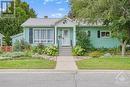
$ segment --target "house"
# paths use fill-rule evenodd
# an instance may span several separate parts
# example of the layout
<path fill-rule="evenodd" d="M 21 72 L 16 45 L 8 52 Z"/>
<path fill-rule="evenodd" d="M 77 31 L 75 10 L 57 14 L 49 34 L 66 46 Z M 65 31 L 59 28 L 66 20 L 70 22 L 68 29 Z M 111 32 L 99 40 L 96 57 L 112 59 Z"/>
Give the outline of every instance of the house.
<path fill-rule="evenodd" d="M 23 33 L 18 34 L 13 36 L 11 36 L 12 40 L 12 45 L 14 45 L 16 41 L 19 41 L 24 40 L 23 37 Z"/>
<path fill-rule="evenodd" d="M 4 45 L 3 44 L 3 39 L 4 35 L 0 33 L 0 46 Z"/>
<path fill-rule="evenodd" d="M 21 25 L 23 28 L 23 33 L 12 37 L 12 42 L 15 43 L 16 39 L 20 39 L 23 38 L 24 40 L 32 45 L 36 45 L 40 43 L 45 44 L 43 45 L 48 45 L 53 44 L 62 47 L 69 47 L 73 46 L 73 48 L 76 44 L 76 30 L 80 29 L 88 33 L 90 38 L 91 44 L 96 48 L 114 48 L 119 46 L 120 45 L 120 41 L 119 43 L 118 39 L 114 38 L 111 37 L 111 31 L 110 31 L 106 29 L 102 26 L 102 23 L 97 23 L 93 24 L 87 23 L 78 23 L 67 17 L 63 17 L 65 18 L 31 18 L 29 19 Z"/>

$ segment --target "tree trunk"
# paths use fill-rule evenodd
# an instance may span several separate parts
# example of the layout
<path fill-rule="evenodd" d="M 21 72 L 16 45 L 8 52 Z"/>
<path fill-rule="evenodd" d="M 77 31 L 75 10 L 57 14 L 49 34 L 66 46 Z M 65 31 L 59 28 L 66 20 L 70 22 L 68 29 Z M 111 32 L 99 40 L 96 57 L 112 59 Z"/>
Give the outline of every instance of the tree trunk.
<path fill-rule="evenodd" d="M 126 47 L 127 41 L 126 39 L 122 44 L 122 54 L 121 52 L 122 56 L 125 56 L 126 51 Z"/>

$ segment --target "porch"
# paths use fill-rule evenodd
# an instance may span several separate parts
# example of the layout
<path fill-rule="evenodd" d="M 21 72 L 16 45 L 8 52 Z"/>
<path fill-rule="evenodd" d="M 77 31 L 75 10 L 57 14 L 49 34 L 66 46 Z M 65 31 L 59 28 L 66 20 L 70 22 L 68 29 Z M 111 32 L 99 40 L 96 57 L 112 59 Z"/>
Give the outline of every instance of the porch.
<path fill-rule="evenodd" d="M 59 47 L 74 47 L 76 44 L 76 27 L 55 27 L 55 45 L 57 45 Z"/>
<path fill-rule="evenodd" d="M 72 49 L 76 44 L 76 28 L 74 27 L 58 27 L 56 28 L 55 29 L 55 45 L 57 45 L 59 49 L 59 56 L 72 56 Z"/>

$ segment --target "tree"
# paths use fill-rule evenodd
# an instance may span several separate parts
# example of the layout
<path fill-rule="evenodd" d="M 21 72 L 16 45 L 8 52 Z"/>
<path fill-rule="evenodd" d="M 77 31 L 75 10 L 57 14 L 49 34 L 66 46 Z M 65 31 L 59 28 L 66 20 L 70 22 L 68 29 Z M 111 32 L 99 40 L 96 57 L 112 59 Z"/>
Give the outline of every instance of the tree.
<path fill-rule="evenodd" d="M 11 40 L 10 36 L 15 35 L 22 32 L 22 29 L 21 24 L 27 20 L 28 18 L 33 17 L 33 18 L 37 16 L 36 15 L 35 11 L 31 8 L 29 8 L 29 5 L 25 2 L 20 1 L 22 0 L 15 0 L 15 7 L 16 5 L 15 10 L 15 18 L 8 17 L 4 18 L 0 18 L 0 32 L 5 36 L 4 39 L 6 45 L 11 45 Z M 9 7 L 10 10 L 14 10 L 13 7 L 14 7 L 13 4 Z"/>
<path fill-rule="evenodd" d="M 92 45 L 90 43 L 89 37 L 87 33 L 81 30 L 77 30 L 77 41 L 76 45 L 79 46 L 80 46 L 84 49 L 85 49 L 86 52 L 92 48 Z"/>
<path fill-rule="evenodd" d="M 18 20 L 15 18 L 0 18 L 0 29 L 1 33 L 6 37 L 4 37 L 5 45 L 11 45 L 11 40 L 10 36 L 17 34 L 17 33 L 22 32 L 22 30 L 20 26 L 20 24 L 18 24 Z"/>
<path fill-rule="evenodd" d="M 104 24 L 105 25 L 112 31 L 112 35 L 120 40 L 122 48 L 122 56 L 126 55 L 125 54 L 126 47 L 127 43 L 130 39 L 130 0 L 71 0 L 71 4 L 72 10 L 70 11 L 74 14 L 75 14 L 76 19 L 85 20 L 92 22 L 95 22 L 99 20 L 102 20 Z"/>

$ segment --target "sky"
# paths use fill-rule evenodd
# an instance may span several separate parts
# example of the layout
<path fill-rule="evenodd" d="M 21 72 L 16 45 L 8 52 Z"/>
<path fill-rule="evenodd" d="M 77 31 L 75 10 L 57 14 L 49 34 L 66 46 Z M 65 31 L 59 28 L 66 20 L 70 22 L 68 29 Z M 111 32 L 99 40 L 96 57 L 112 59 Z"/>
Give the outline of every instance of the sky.
<path fill-rule="evenodd" d="M 69 4 L 69 0 L 21 0 L 27 2 L 30 6 L 30 8 L 33 8 L 36 12 L 38 18 L 43 18 L 44 16 L 48 16 L 50 18 L 61 18 L 68 14 L 68 13 L 70 9 Z"/>

